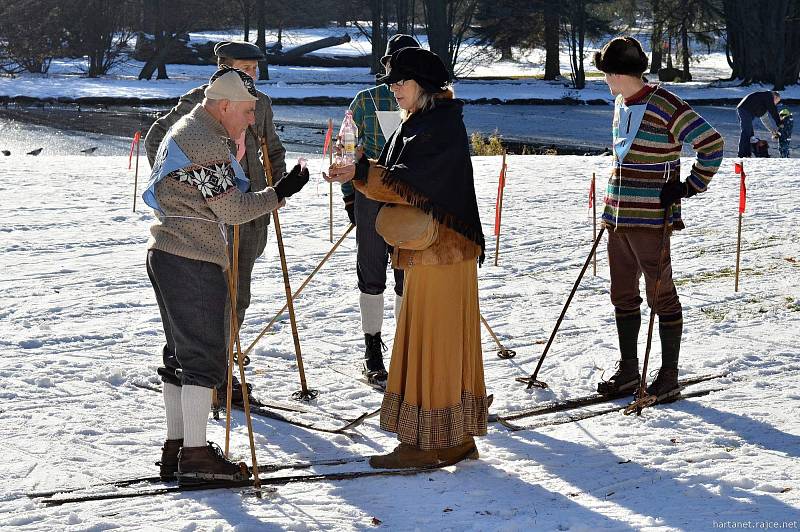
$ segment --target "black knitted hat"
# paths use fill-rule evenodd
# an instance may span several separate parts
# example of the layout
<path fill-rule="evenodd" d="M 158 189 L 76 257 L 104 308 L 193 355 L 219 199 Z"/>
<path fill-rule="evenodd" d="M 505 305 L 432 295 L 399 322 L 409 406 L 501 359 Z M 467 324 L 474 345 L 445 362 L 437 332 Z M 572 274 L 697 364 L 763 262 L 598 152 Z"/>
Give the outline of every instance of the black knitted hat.
<path fill-rule="evenodd" d="M 644 52 L 639 42 L 635 38 L 629 37 L 616 37 L 604 45 L 602 49 L 594 54 L 594 63 L 597 68 L 604 73 L 629 75 L 639 77 L 647 70 L 648 64 L 648 57 Z"/>
<path fill-rule="evenodd" d="M 395 52 L 390 58 L 387 64 L 388 74 L 377 79 L 378 83 L 389 85 L 404 80 L 413 79 L 427 92 L 437 93 L 445 91 L 450 79 L 449 74 L 444 64 L 436 54 L 424 49 L 407 47 Z"/>

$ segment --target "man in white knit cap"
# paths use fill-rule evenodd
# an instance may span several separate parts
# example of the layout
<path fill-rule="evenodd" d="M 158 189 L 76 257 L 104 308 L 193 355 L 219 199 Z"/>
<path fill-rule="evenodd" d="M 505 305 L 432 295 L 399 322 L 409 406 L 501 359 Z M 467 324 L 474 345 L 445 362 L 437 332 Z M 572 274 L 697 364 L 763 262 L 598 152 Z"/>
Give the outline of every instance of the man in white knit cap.
<path fill-rule="evenodd" d="M 206 429 L 211 408 L 212 389 L 224 381 L 227 366 L 226 317 L 225 309 L 228 296 L 226 270 L 230 267 L 226 244 L 227 225 L 240 224 L 271 212 L 284 204 L 284 199 L 299 191 L 309 180 L 308 171 L 297 165 L 271 187 L 258 192 L 247 192 L 249 183 L 236 157 L 235 141 L 255 119 L 256 94 L 252 79 L 244 72 L 231 68 L 222 68 L 214 74 L 205 90 L 205 99 L 172 126 L 160 144 L 144 199 L 156 212 L 147 258 L 147 271 L 156 295 L 166 338 L 163 354 L 163 366 L 157 370 L 163 381 L 167 424 L 167 438 L 162 449 L 160 473 L 165 480 L 177 477 L 181 484 L 248 478 L 249 474 L 245 464 L 228 461 L 217 445 L 206 441 Z"/>

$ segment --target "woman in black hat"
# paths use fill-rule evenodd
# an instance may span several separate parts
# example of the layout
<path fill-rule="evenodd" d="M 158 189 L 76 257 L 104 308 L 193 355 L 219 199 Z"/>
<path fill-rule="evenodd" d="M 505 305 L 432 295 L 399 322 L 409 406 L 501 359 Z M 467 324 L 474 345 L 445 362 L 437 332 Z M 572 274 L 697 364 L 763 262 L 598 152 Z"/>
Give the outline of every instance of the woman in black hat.
<path fill-rule="evenodd" d="M 398 244 L 392 254 L 393 267 L 405 269 L 404 299 L 398 319 L 388 380 L 381 412 L 381 428 L 396 433 L 401 443 L 390 454 L 373 457 L 369 463 L 376 468 L 416 467 L 479 457 L 473 436 L 485 435 L 488 409 L 483 372 L 480 336 L 477 266 L 484 258 L 484 238 L 478 213 L 467 135 L 462 116 L 463 101 L 454 99 L 447 70 L 437 55 L 420 48 L 404 48 L 393 54 L 387 64 L 387 75 L 377 80 L 389 86 L 404 114 L 403 122 L 386 143 L 377 162 L 361 156 L 357 164 L 330 169 L 329 181 L 350 182 L 368 197 L 388 204 L 411 205 L 419 209 L 418 216 L 430 215 L 437 234 L 431 245 L 423 249 L 407 249 Z"/>

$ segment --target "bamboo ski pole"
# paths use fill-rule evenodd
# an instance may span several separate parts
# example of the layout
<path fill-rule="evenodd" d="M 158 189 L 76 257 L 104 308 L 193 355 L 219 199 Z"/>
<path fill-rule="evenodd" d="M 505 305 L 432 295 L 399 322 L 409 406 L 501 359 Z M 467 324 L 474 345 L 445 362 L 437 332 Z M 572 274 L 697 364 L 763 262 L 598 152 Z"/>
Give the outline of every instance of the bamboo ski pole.
<path fill-rule="evenodd" d="M 659 259 L 657 268 L 658 276 L 655 283 L 652 307 L 651 306 L 648 328 L 645 353 L 639 387 L 635 395 L 635 400 L 626 407 L 624 411 L 624 415 L 629 415 L 635 411 L 639 417 L 643 408 L 654 404 L 658 399 L 654 396 L 648 395 L 646 391 L 646 382 L 648 363 L 652 345 L 652 340 L 657 307 L 659 300 L 659 291 L 663 274 L 663 268 L 667 245 L 666 247 L 669 231 L 669 217 L 672 207 L 670 204 L 665 210 L 660 248 Z"/>
<path fill-rule="evenodd" d="M 496 215 L 498 218 L 497 222 L 501 219 L 503 203 L 503 198 L 506 163 L 506 151 L 504 148 L 502 157 L 501 174 L 500 178 L 503 182 L 499 184 L 498 199 L 498 211 Z M 496 235 L 495 258 L 494 265 L 498 266 L 500 243 L 500 227 L 498 222 L 496 224 Z"/>
<path fill-rule="evenodd" d="M 293 300 L 297 298 L 306 286 L 332 255 L 356 225 L 350 224 L 344 233 L 332 247 L 292 296 Z M 288 303 L 285 303 L 281 309 L 262 330 L 242 354 L 246 361 L 244 365 L 247 365 L 248 355 L 259 341 L 272 327 L 281 315 L 285 312 L 288 307 Z"/>
<path fill-rule="evenodd" d="M 239 337 L 237 303 L 238 279 L 239 226 L 234 226 L 233 249 L 233 255 L 232 266 L 229 270 L 228 278 L 231 323 L 230 335 L 232 344 L 235 338 L 237 351 L 242 351 Z M 262 497 L 255 444 L 250 405 L 250 400 L 242 356 L 237 356 L 237 360 L 240 374 L 240 381 L 242 389 L 244 411 L 248 432 L 251 455 L 253 479 L 253 485 L 255 489 L 255 493 L 258 498 Z M 233 348 L 229 359 L 226 420 L 226 458 L 228 455 L 228 450 L 232 404 L 232 378 Z"/>
<path fill-rule="evenodd" d="M 134 181 L 133 204 L 133 212 L 136 212 L 136 206 L 138 187 L 138 171 L 139 165 L 140 145 L 141 131 L 137 130 L 134 135 L 134 136 L 131 148 L 131 156 L 133 153 L 133 148 L 135 143 L 136 153 L 135 172 Z M 129 170 L 130 168 L 130 160 L 129 162 Z"/>
<path fill-rule="evenodd" d="M 274 224 L 282 271 L 293 339 L 301 386 L 301 390 L 293 394 L 294 398 L 307 401 L 314 399 L 319 394 L 318 390 L 310 390 L 307 386 L 301 349 L 294 308 L 286 258 L 279 218 L 278 210 L 276 209 L 272 214 Z M 268 147 L 266 139 L 261 139 L 263 164 L 265 169 L 267 180 L 269 186 L 273 186 L 273 179 L 271 166 L 267 155 L 268 151 Z M 242 363 L 243 356 L 239 356 L 240 363 Z"/>
<path fill-rule="evenodd" d="M 480 315 L 480 319 L 482 323 L 485 327 L 497 345 L 499 349 L 497 356 L 502 359 L 510 359 L 516 356 L 516 351 L 508 349 L 501 343 L 496 335 L 485 319 L 481 313 Z"/>
<path fill-rule="evenodd" d="M 229 319 L 229 353 L 226 374 L 227 378 L 226 383 L 226 421 L 225 444 L 225 456 L 229 457 L 229 449 L 232 405 L 232 388 L 233 367 L 235 360 L 235 339 L 238 339 L 238 315 L 237 310 L 238 286 L 238 257 L 239 235 L 239 225 L 234 225 L 233 230 L 232 258 L 227 277 L 228 281 L 229 303 L 230 308 Z"/>
<path fill-rule="evenodd" d="M 592 238 L 595 239 L 597 238 L 597 194 L 595 184 L 594 172 L 592 172 Z M 592 275 L 597 276 L 597 249 L 592 254 Z"/>
<path fill-rule="evenodd" d="M 533 374 L 529 377 L 520 377 L 516 379 L 519 382 L 527 384 L 527 390 L 533 387 L 548 388 L 547 383 L 537 380 L 538 373 L 553 341 L 569 306 L 578 287 L 586 271 L 600 241 L 606 227 L 601 228 L 594 242 L 591 250 L 585 261 L 578 277 L 556 323 Z"/>
<path fill-rule="evenodd" d="M 333 205 L 333 184 L 332 181 L 329 185 L 329 239 L 330 243 L 333 243 L 333 214 L 334 210 Z M 332 165 L 333 159 L 333 142 L 331 139 L 331 145 L 329 148 L 329 166 Z M 333 123 L 332 118 L 329 117 L 328 124 L 329 131 L 332 131 L 332 127 Z"/>

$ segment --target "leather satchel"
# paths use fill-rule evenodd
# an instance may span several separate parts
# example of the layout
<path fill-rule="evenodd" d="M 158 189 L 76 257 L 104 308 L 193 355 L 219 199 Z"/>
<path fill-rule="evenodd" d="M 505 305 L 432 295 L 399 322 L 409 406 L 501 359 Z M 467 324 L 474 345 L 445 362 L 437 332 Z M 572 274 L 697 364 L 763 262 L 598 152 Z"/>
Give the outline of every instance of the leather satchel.
<path fill-rule="evenodd" d="M 375 227 L 377 232 L 383 237 L 386 243 L 396 248 L 412 250 L 423 250 L 431 246 L 438 239 L 438 223 L 433 219 L 432 215 L 410 205 L 387 204 L 382 207 L 377 215 Z"/>

